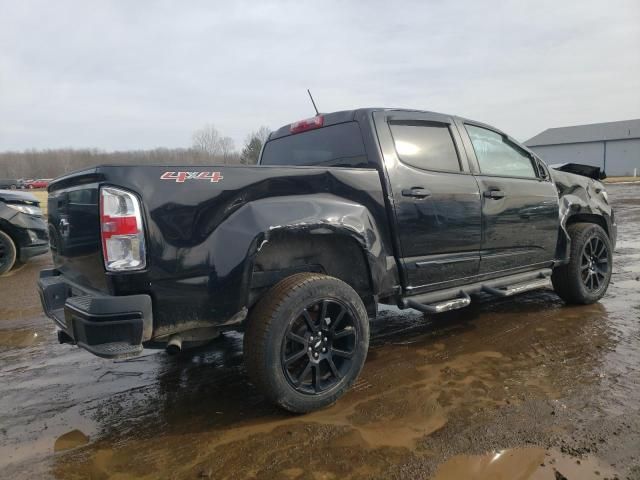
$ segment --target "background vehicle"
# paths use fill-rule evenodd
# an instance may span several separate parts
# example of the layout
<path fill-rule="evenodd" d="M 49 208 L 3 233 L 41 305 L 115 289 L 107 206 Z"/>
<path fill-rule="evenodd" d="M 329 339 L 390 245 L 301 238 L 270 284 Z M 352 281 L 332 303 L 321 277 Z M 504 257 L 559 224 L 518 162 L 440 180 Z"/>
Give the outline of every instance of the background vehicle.
<path fill-rule="evenodd" d="M 33 195 L 23 192 L 0 190 L 0 275 L 7 272 L 18 262 L 24 262 L 34 256 L 46 253 L 48 248 L 47 226 L 44 220 L 38 201 Z"/>
<path fill-rule="evenodd" d="M 52 179 L 37 179 L 32 181 L 27 184 L 27 188 L 32 189 L 36 189 L 47 188 Z"/>
<path fill-rule="evenodd" d="M 9 189 L 14 190 L 18 188 L 20 184 L 18 179 L 0 179 L 0 189 Z"/>
<path fill-rule="evenodd" d="M 138 354 L 144 345 L 163 344 L 171 352 L 179 351 L 186 342 L 210 339 L 227 329 L 245 329 L 245 360 L 251 376 L 271 400 L 290 411 L 303 412 L 331 404 L 352 384 L 362 367 L 368 348 L 368 318 L 375 316 L 379 302 L 435 313 L 468 306 L 474 293 L 487 292 L 501 297 L 548 286 L 550 276 L 557 293 L 568 302 L 592 303 L 605 293 L 611 274 L 611 259 L 617 228 L 603 185 L 594 179 L 548 169 L 540 159 L 503 132 L 482 123 L 431 112 L 383 109 L 365 109 L 326 114 L 283 127 L 271 134 L 261 153 L 260 166 L 226 167 L 102 166 L 57 178 L 49 187 L 49 222 L 55 269 L 42 271 L 39 285 L 45 311 L 59 326 L 61 342 L 73 342 L 99 356 L 111 358 Z"/>

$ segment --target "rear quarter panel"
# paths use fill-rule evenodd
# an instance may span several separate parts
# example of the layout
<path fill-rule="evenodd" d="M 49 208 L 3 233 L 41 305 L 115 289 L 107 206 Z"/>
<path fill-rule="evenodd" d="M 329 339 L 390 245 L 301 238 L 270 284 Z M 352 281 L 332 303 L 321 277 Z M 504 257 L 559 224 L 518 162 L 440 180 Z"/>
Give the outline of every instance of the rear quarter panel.
<path fill-rule="evenodd" d="M 301 229 L 316 235 L 339 232 L 357 240 L 367 252 L 372 277 L 378 291 L 392 290 L 397 276 L 391 248 L 383 195 L 378 172 L 372 169 L 297 167 L 199 167 L 193 170 L 220 173 L 216 181 L 197 176 L 180 182 L 175 174 L 185 167 L 99 167 L 98 172 L 103 179 L 102 184 L 112 184 L 135 192 L 142 199 L 148 254 L 148 268 L 138 273 L 105 274 L 111 293 L 120 295 L 150 292 L 154 299 L 154 328 L 156 337 L 190 328 L 241 321 L 246 312 L 248 283 L 253 257 L 274 231 L 285 229 Z"/>

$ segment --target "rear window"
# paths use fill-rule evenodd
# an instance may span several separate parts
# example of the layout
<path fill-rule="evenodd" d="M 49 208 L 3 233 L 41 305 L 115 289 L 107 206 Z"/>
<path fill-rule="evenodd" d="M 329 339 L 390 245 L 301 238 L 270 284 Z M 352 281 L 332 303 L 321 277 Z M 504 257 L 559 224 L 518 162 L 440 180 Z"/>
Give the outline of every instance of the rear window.
<path fill-rule="evenodd" d="M 448 124 L 434 122 L 414 121 L 390 123 L 390 127 L 398 155 L 403 162 L 415 167 L 427 170 L 461 172 L 458 156 Z"/>
<path fill-rule="evenodd" d="M 260 164 L 265 165 L 327 166 L 338 167 L 371 167 L 367 159 L 360 129 L 356 122 L 348 122 L 283 137 L 269 141 L 265 145 Z"/>

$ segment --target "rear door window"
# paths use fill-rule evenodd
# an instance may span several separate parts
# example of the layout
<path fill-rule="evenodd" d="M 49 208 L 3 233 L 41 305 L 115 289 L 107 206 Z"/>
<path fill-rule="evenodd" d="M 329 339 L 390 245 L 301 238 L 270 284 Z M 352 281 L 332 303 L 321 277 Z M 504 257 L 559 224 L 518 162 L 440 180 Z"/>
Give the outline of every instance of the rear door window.
<path fill-rule="evenodd" d="M 461 172 L 461 167 L 457 151 L 448 125 L 443 123 L 419 121 L 392 121 L 390 127 L 397 154 L 402 162 L 415 167 L 428 170 L 455 172 Z"/>
<path fill-rule="evenodd" d="M 262 165 L 326 166 L 337 167 L 374 167 L 368 162 L 360 129 L 356 122 L 347 122 L 287 136 L 268 141 L 265 145 L 260 163 Z"/>

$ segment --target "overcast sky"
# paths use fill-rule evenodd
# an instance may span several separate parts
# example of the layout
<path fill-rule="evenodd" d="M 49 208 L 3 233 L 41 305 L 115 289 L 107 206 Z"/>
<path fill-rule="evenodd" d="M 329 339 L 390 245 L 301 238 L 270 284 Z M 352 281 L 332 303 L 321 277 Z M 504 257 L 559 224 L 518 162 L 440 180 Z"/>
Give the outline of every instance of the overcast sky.
<path fill-rule="evenodd" d="M 640 0 L 511 1 L 361 1 L 275 2 L 201 1 L 57 1 L 0 0 L 0 150 L 36 148 L 93 147 L 111 150 L 190 146 L 193 130 L 211 122 L 239 145 L 249 131 L 263 125 L 273 128 L 314 114 L 304 89 L 310 87 L 322 112 L 368 106 L 404 107 L 452 113 L 491 123 L 523 141 L 549 127 L 640 118 Z"/>

